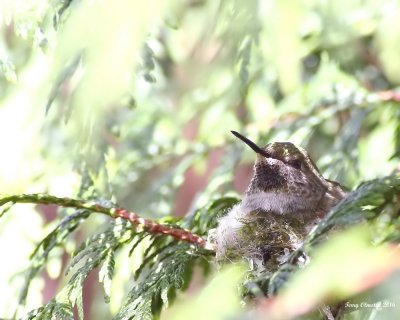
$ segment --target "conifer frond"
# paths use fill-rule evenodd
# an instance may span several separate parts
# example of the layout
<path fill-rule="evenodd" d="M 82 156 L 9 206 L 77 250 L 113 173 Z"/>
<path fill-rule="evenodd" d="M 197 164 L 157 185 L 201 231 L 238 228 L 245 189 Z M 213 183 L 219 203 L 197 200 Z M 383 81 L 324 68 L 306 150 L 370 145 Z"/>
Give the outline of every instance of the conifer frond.
<path fill-rule="evenodd" d="M 157 263 L 152 265 L 147 271 L 140 283 L 132 289 L 119 313 L 115 316 L 114 320 L 131 319 L 151 319 L 160 312 L 163 306 L 168 305 L 174 298 L 178 289 L 184 290 L 189 283 L 193 269 L 198 259 L 204 259 L 205 256 L 201 249 L 197 248 L 192 245 L 184 243 L 179 243 L 171 245 L 157 255 Z"/>
<path fill-rule="evenodd" d="M 90 237 L 76 250 L 67 272 L 72 273 L 70 280 L 60 294 L 65 300 L 59 301 L 53 300 L 45 306 L 29 313 L 25 319 L 36 319 L 59 316 L 68 319 L 70 310 L 76 305 L 80 319 L 83 319 L 82 290 L 83 284 L 89 273 L 95 268 L 101 266 L 99 273 L 99 281 L 103 283 L 105 300 L 109 302 L 111 283 L 114 271 L 116 251 L 123 245 L 131 245 L 130 256 L 149 235 L 140 265 L 136 270 L 134 277 L 137 282 L 128 295 L 124 304 L 114 319 L 151 319 L 158 314 L 173 301 L 177 290 L 184 290 L 188 284 L 195 267 L 199 266 L 206 271 L 210 268 L 208 257 L 210 252 L 190 243 L 180 242 L 159 233 L 150 233 L 155 229 L 141 230 L 133 227 L 126 219 L 116 218 L 105 230 Z M 290 260 L 272 275 L 251 280 L 245 285 L 254 294 L 258 289 L 266 295 L 276 294 L 298 268 L 296 262 L 298 257 L 304 254 L 308 255 L 317 244 L 324 240 L 331 228 L 346 228 L 360 222 L 373 220 L 393 201 L 400 189 L 400 177 L 396 174 L 380 179 L 372 180 L 362 184 L 338 204 L 305 240 L 303 246 L 293 254 Z M 83 222 L 93 211 L 114 212 L 109 202 L 105 207 L 98 203 L 90 203 L 79 200 L 57 198 L 47 195 L 4 196 L 0 203 L 5 205 L 16 202 L 33 202 L 62 204 L 79 208 L 75 213 L 63 219 L 57 228 L 40 243 L 32 255 L 33 264 L 26 277 L 26 283 L 21 293 L 20 301 L 23 303 L 26 297 L 30 282 L 45 263 L 49 253 Z M 170 229 L 179 230 L 183 226 L 202 235 L 215 226 L 218 218 L 238 201 L 235 197 L 218 198 L 205 208 L 200 209 L 179 221 L 166 225 Z M 394 233 L 387 235 L 395 240 Z M 154 221 L 151 226 L 156 225 Z"/>
<path fill-rule="evenodd" d="M 400 176 L 396 173 L 395 175 L 369 181 L 363 183 L 354 191 L 347 196 L 336 206 L 330 212 L 310 235 L 305 239 L 305 245 L 312 245 L 318 243 L 327 233 L 332 227 L 347 228 L 362 221 L 373 219 L 379 215 L 387 205 L 392 204 L 395 199 L 394 198 L 400 190 Z"/>
<path fill-rule="evenodd" d="M 135 234 L 128 222 L 120 219 L 114 221 L 110 227 L 104 231 L 91 237 L 74 257 L 67 272 L 69 272 L 83 260 L 83 265 L 77 269 L 71 277 L 67 286 L 68 290 L 68 298 L 73 306 L 77 305 L 79 313 L 81 319 L 83 319 L 82 296 L 82 290 L 83 284 L 86 278 L 91 271 L 103 263 L 102 267 L 99 274 L 100 278 L 100 282 L 103 282 L 106 303 L 109 301 L 110 283 L 113 275 L 115 262 L 114 257 L 115 251 L 123 244 L 130 240 Z"/>
<path fill-rule="evenodd" d="M 128 220 L 117 217 L 106 230 L 93 235 L 83 242 L 74 253 L 66 274 L 72 273 L 71 278 L 60 294 L 64 298 L 63 303 L 53 300 L 43 307 L 29 313 L 26 319 L 39 319 L 43 317 L 53 317 L 58 313 L 66 319 L 68 318 L 68 311 L 76 305 L 80 319 L 83 319 L 82 290 L 83 284 L 89 273 L 95 268 L 101 266 L 99 273 L 99 280 L 103 283 L 105 302 L 109 301 L 111 284 L 115 263 L 114 257 L 117 250 L 123 245 L 132 244 L 129 255 L 133 253 L 140 243 L 150 235 L 150 241 L 143 253 L 142 263 L 137 269 L 133 278 L 140 280 L 128 296 L 127 301 L 117 318 L 128 319 L 134 314 L 137 319 L 145 318 L 160 312 L 163 306 L 167 306 L 172 301 L 176 294 L 176 290 L 184 289 L 188 284 L 195 265 L 200 265 L 205 272 L 209 270 L 208 259 L 210 252 L 192 244 L 178 242 L 162 234 L 164 229 L 168 232 L 172 230 L 187 232 L 181 226 L 196 230 L 205 236 L 209 229 L 216 225 L 217 218 L 237 202 L 236 198 L 229 197 L 217 199 L 206 208 L 198 209 L 194 214 L 172 224 L 161 225 L 160 233 L 150 233 L 159 228 L 155 222 L 151 222 L 150 229 L 139 230 L 130 224 Z M 40 242 L 32 255 L 32 266 L 27 272 L 25 284 L 21 292 L 20 303 L 24 303 L 27 295 L 30 283 L 44 265 L 50 252 L 59 245 L 93 212 L 114 213 L 115 209 L 109 208 L 112 204 L 104 202 L 92 202 L 63 198 L 58 198 L 48 195 L 20 195 L 1 198 L 0 203 L 5 205 L 16 202 L 25 203 L 31 202 L 71 206 L 80 209 L 63 219 L 57 227 L 44 239 Z"/>
<path fill-rule="evenodd" d="M 104 299 L 106 303 L 110 303 L 111 286 L 111 282 L 114 274 L 115 264 L 115 257 L 114 259 L 115 254 L 114 250 L 110 249 L 108 249 L 103 263 L 100 269 L 99 274 L 99 281 L 103 284 L 104 294 Z"/>
<path fill-rule="evenodd" d="M 53 19 L 53 25 L 55 29 L 57 29 L 60 22 L 60 20 L 64 13 L 70 6 L 73 1 L 74 0 L 62 0 L 57 2 L 60 2 L 57 4 L 58 8 L 57 12 L 54 14 Z"/>
<path fill-rule="evenodd" d="M 51 194 L 22 194 L 0 197 L 1 239 L 6 250 L 18 250 L 18 255 L 5 255 L 3 289 L 18 306 L 14 319 L 49 294 L 55 295 L 51 301 L 27 314 L 23 319 L 72 319 L 76 312 L 81 319 L 90 310 L 91 298 L 86 307 L 82 289 L 89 274 L 95 273 L 104 292 L 105 305 L 98 307 L 109 318 L 116 313 L 115 319 L 154 319 L 173 302 L 177 293 L 185 290 L 194 271 L 212 271 L 215 252 L 206 250 L 207 237 L 223 215 L 240 200 L 239 196 L 227 196 L 229 192 L 245 190 L 254 157 L 230 137 L 229 130 L 243 131 L 261 145 L 272 142 L 289 141 L 306 149 L 324 177 L 338 182 L 353 191 L 328 214 L 310 233 L 303 235 L 272 270 L 268 269 L 269 252 L 261 257 L 259 270 L 248 270 L 243 295 L 263 298 L 276 295 L 302 267 L 312 266 L 316 252 L 342 230 L 361 224 L 370 234 L 371 246 L 397 247 L 400 241 L 399 176 L 396 172 L 400 155 L 399 67 L 396 61 L 399 37 L 394 1 L 355 1 L 350 6 L 344 1 L 216 1 L 192 0 L 169 3 L 161 0 L 149 3 L 137 1 L 44 0 L 40 1 L 2 1 L 0 18 L 5 27 L 1 27 L 0 98 L 2 149 L 0 192 L 15 192 L 9 190 L 40 190 Z M 22 203 L 60 206 L 56 221 L 48 221 L 50 210 L 40 207 L 32 216 L 18 215 Z M 36 245 L 25 272 L 11 278 L 29 252 L 33 240 Z M 261 224 L 260 238 L 277 237 Z M 256 223 L 240 230 L 244 234 L 258 230 Z M 45 108 L 46 117 L 36 117 L 37 111 Z M 62 198 L 51 195 L 59 192 L 74 196 Z M 34 279 L 44 283 L 45 290 L 41 292 Z M 49 282 L 60 287 L 54 294 Z M 0 310 L 6 317 L 14 310 Z M 257 241 L 243 235 L 257 247 Z M 104 219 L 91 219 L 100 213 Z M 391 174 L 388 178 L 369 180 Z M 70 248 L 77 248 L 70 258 Z M 8 304 L 0 301 L 0 309 Z"/>
<path fill-rule="evenodd" d="M 37 309 L 31 311 L 20 319 L 23 320 L 42 320 L 46 319 L 53 320 L 73 320 L 73 311 L 71 305 L 67 303 L 62 303 L 52 300 L 47 304 Z"/>
<path fill-rule="evenodd" d="M 38 273 L 44 266 L 50 253 L 54 248 L 64 244 L 65 240 L 83 221 L 89 217 L 90 212 L 85 210 L 77 210 L 76 212 L 64 218 L 56 228 L 51 232 L 37 245 L 30 258 L 31 262 L 30 268 L 25 273 L 25 279 L 20 294 L 18 303 L 24 306 L 31 282 L 37 275 Z"/>
<path fill-rule="evenodd" d="M 0 217 L 1 219 L 4 215 L 6 213 L 12 208 L 15 203 L 11 201 L 8 201 L 10 202 L 6 202 L 3 206 L 2 204 L 2 207 L 0 211 Z"/>
<path fill-rule="evenodd" d="M 400 109 L 398 108 L 395 109 L 394 117 L 396 120 L 396 125 L 394 135 L 394 153 L 391 158 L 391 159 L 400 157 Z"/>
<path fill-rule="evenodd" d="M 10 202 L 45 204 L 52 204 L 64 207 L 70 207 L 87 210 L 91 212 L 98 212 L 110 216 L 115 219 L 118 218 L 122 218 L 129 221 L 133 224 L 147 230 L 150 233 L 168 235 L 176 239 L 196 244 L 201 246 L 205 246 L 205 240 L 201 237 L 193 233 L 178 226 L 169 224 L 158 223 L 154 221 L 147 219 L 141 217 L 134 212 L 122 208 L 116 207 L 109 201 L 102 200 L 96 201 L 90 201 L 79 199 L 65 198 L 61 198 L 46 194 L 23 194 L 21 195 L 7 195 L 0 198 L 0 207 Z"/>
<path fill-rule="evenodd" d="M 191 215 L 184 218 L 182 222 L 182 226 L 191 230 L 195 233 L 201 235 L 206 235 L 209 230 L 215 227 L 217 223 L 217 219 L 227 213 L 227 211 L 240 201 L 235 197 L 221 197 L 210 202 L 208 206 L 197 210 Z"/>
<path fill-rule="evenodd" d="M 145 43 L 143 46 L 142 53 L 142 61 L 143 59 L 142 68 L 141 72 L 142 71 L 145 81 L 152 83 L 156 82 L 156 79 L 153 73 L 153 72 L 155 68 L 155 62 L 154 53 L 149 44 Z"/>

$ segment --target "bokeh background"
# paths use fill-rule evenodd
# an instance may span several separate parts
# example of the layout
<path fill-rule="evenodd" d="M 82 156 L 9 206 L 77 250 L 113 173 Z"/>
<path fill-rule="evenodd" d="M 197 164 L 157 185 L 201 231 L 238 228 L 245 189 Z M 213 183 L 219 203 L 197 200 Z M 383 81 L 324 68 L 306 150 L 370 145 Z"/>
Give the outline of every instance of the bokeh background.
<path fill-rule="evenodd" d="M 221 1 L 193 0 L 178 1 L 88 0 L 0 0 L 0 194 L 45 192 L 60 196 L 83 197 L 85 193 L 110 200 L 150 218 L 187 215 L 218 197 L 243 194 L 251 177 L 254 153 L 230 135 L 230 130 L 238 130 L 261 145 L 274 141 L 290 141 L 307 149 L 325 176 L 353 189 L 362 181 L 386 175 L 396 170 L 400 153 L 400 93 L 395 92 L 400 83 L 400 2 L 396 0 L 350 0 L 254 1 L 237 0 Z M 52 206 L 18 205 L 0 221 L 0 244 L 2 259 L 0 266 L 0 317 L 11 317 L 15 309 L 19 290 L 33 248 L 56 224 L 65 211 Z M 80 242 L 108 222 L 106 217 L 89 218 L 65 243 L 50 254 L 46 267 L 32 283 L 25 311 L 39 306 L 53 298 L 65 280 L 64 273 L 70 255 Z M 120 254 L 112 287 L 112 299 L 109 305 L 104 304 L 96 273 L 90 276 L 84 287 L 85 316 L 89 319 L 107 319 L 119 309 L 133 266 L 139 263 Z M 200 276 L 194 292 L 203 281 Z"/>

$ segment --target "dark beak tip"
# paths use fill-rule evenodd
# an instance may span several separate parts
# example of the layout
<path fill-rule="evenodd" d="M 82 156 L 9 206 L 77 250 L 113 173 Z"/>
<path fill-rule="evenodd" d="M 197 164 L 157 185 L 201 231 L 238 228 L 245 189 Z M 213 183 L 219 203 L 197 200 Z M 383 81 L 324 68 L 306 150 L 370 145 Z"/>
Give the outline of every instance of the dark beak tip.
<path fill-rule="evenodd" d="M 231 132 L 234 136 L 238 138 L 249 146 L 254 151 L 259 154 L 265 156 L 263 157 L 268 157 L 264 150 L 263 150 L 253 142 L 241 134 L 236 131 L 232 130 L 231 131 Z"/>

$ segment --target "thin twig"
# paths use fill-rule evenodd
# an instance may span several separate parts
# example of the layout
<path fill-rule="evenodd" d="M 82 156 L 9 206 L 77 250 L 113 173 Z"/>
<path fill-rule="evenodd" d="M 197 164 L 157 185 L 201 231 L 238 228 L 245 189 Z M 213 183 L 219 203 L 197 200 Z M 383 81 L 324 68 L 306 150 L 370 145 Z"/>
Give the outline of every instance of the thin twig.
<path fill-rule="evenodd" d="M 146 219 L 141 217 L 135 213 L 119 207 L 107 207 L 93 201 L 79 200 L 65 197 L 61 198 L 46 194 L 22 194 L 20 195 L 9 195 L 0 197 L 0 207 L 8 203 L 21 203 L 44 204 L 51 204 L 63 207 L 70 207 L 79 209 L 83 209 L 94 212 L 102 213 L 114 218 L 120 217 L 129 221 L 133 224 L 144 229 L 148 232 L 154 234 L 163 234 L 171 236 L 178 240 L 188 242 L 203 247 L 205 246 L 206 242 L 201 236 L 195 234 L 188 230 L 183 229 L 164 224 L 160 224 L 152 220 Z"/>

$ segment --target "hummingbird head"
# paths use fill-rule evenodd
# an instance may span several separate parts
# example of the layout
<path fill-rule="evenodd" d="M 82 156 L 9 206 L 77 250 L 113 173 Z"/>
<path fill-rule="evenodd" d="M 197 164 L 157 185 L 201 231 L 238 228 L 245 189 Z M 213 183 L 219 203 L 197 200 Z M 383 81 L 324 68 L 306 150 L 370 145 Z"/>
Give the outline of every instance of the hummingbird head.
<path fill-rule="evenodd" d="M 256 193 L 274 193 L 297 199 L 296 204 L 302 203 L 301 208 L 297 208 L 293 207 L 293 211 L 301 211 L 305 210 L 312 211 L 320 205 L 325 196 L 339 188 L 337 196 L 339 198 L 343 197 L 344 193 L 341 189 L 339 184 L 326 179 L 321 174 L 318 169 L 305 150 L 289 142 L 278 142 L 270 143 L 263 147 L 259 147 L 252 141 L 235 131 L 231 131 L 234 135 L 244 142 L 257 153 L 257 157 L 254 167 L 254 174 L 246 193 L 248 195 Z"/>

